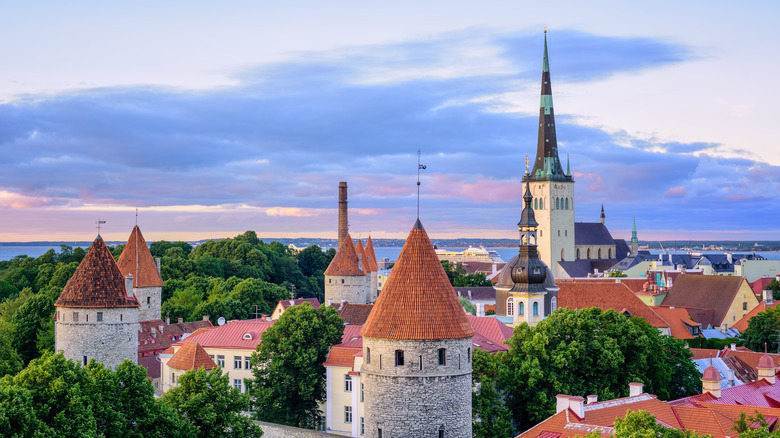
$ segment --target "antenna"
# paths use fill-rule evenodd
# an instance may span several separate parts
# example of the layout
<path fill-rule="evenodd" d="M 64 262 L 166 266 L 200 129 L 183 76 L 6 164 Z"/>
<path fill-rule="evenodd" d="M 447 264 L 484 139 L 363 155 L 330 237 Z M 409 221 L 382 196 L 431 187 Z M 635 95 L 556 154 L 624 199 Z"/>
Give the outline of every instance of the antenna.
<path fill-rule="evenodd" d="M 95 223 L 97 224 L 98 235 L 100 235 L 101 227 L 101 225 L 107 223 L 105 222 L 107 221 L 98 219 L 99 220 Z"/>
<path fill-rule="evenodd" d="M 525 161 L 525 175 L 529 175 L 529 158 L 528 154 L 526 154 Z"/>
<path fill-rule="evenodd" d="M 135 216 L 135 224 L 137 227 L 138 223 L 138 206 L 136 207 Z"/>
<path fill-rule="evenodd" d="M 418 157 L 417 188 L 417 219 L 419 219 L 420 213 L 419 215 L 420 207 L 420 170 L 425 170 L 428 166 L 421 164 L 421 151 L 419 147 L 417 153 Z"/>

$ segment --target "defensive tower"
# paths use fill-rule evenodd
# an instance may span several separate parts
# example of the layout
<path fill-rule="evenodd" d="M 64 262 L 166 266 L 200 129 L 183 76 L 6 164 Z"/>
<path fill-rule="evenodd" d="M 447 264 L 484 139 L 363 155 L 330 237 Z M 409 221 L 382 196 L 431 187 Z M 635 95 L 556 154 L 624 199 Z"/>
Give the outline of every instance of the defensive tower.
<path fill-rule="evenodd" d="M 136 225 L 133 229 L 125 247 L 117 263 L 121 273 L 125 277 L 132 274 L 133 280 L 133 291 L 140 304 L 139 313 L 139 320 L 143 321 L 161 318 L 161 292 L 163 283 L 157 262 L 152 256 L 139 227 Z"/>
<path fill-rule="evenodd" d="M 370 277 L 365 274 L 363 260 L 357 253 L 351 237 L 347 233 L 336 254 L 329 265 L 324 274 L 325 280 L 325 303 L 329 304 L 344 301 L 357 304 L 365 304 L 369 302 L 369 295 Z"/>

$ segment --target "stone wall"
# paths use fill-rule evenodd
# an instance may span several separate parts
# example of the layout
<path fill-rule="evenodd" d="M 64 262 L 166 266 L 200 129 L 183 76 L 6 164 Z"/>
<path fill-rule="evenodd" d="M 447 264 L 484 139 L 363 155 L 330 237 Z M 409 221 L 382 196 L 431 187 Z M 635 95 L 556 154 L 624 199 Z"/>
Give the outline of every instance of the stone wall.
<path fill-rule="evenodd" d="M 143 288 L 134 288 L 133 291 L 140 304 L 139 313 L 139 321 L 144 321 L 161 318 L 161 287 L 145 287 Z"/>
<path fill-rule="evenodd" d="M 340 437 L 341 435 L 330 434 L 325 432 L 317 431 L 270 423 L 265 422 L 255 421 L 255 424 L 259 425 L 263 431 L 263 438 L 312 438 L 335 437 Z"/>
<path fill-rule="evenodd" d="M 343 300 L 355 304 L 362 304 L 369 303 L 369 297 L 370 277 L 366 275 L 354 276 L 337 276 L 325 276 L 325 304 L 329 303 L 331 299 L 333 304 L 338 303 Z"/>
<path fill-rule="evenodd" d="M 437 437 L 442 426 L 446 437 L 472 437 L 472 416 L 471 393 L 472 389 L 471 338 L 436 340 L 394 340 L 363 337 L 363 352 L 364 362 L 361 375 L 364 385 L 364 395 L 365 437 L 377 437 L 381 427 L 383 438 L 412 436 L 419 437 Z M 395 366 L 396 349 L 404 352 L 404 365 Z M 446 364 L 439 365 L 439 348 L 445 348 Z"/>
<path fill-rule="evenodd" d="M 63 351 L 66 358 L 71 359 L 82 364 L 84 355 L 88 361 L 93 358 L 107 366 L 115 369 L 123 360 L 128 359 L 137 364 L 138 340 L 138 309 L 133 307 L 129 308 L 76 308 L 56 307 L 55 338 L 55 352 Z M 98 313 L 102 314 L 102 321 L 98 321 Z M 78 320 L 74 317 L 78 312 Z"/>

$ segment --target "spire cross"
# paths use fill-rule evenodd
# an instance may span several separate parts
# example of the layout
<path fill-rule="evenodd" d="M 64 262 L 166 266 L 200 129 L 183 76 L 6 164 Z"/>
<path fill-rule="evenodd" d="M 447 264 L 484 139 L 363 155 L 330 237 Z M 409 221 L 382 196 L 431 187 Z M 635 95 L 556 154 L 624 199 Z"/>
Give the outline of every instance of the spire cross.
<path fill-rule="evenodd" d="M 528 175 L 529 175 L 529 158 L 528 154 L 526 154 L 525 163 L 525 174 Z"/>
<path fill-rule="evenodd" d="M 417 180 L 417 219 L 419 219 L 420 201 L 420 170 L 425 170 L 428 166 L 421 164 L 421 151 L 419 147 L 417 153 L 418 157 Z"/>
<path fill-rule="evenodd" d="M 95 223 L 97 224 L 98 235 L 100 235 L 101 227 L 101 225 L 107 223 L 105 222 L 107 221 L 98 219 L 99 220 Z"/>

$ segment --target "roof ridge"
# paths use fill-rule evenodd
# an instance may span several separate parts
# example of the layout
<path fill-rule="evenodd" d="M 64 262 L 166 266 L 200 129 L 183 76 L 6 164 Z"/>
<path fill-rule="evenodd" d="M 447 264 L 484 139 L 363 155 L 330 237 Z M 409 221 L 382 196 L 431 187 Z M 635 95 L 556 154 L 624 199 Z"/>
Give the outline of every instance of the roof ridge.
<path fill-rule="evenodd" d="M 357 253 L 353 244 L 352 238 L 347 234 L 341 244 L 336 254 L 329 265 L 324 274 L 328 276 L 361 276 L 366 274 L 359 268 Z"/>
<path fill-rule="evenodd" d="M 126 245 L 117 261 L 120 270 L 124 276 L 129 274 L 133 275 L 134 287 L 163 287 L 163 281 L 157 269 L 157 265 L 148 247 L 139 226 L 135 225 L 129 237 Z"/>

